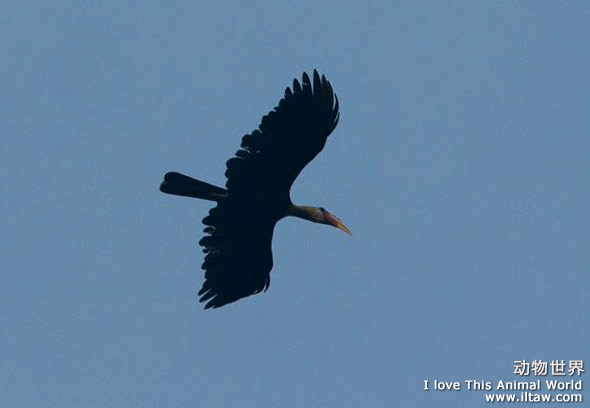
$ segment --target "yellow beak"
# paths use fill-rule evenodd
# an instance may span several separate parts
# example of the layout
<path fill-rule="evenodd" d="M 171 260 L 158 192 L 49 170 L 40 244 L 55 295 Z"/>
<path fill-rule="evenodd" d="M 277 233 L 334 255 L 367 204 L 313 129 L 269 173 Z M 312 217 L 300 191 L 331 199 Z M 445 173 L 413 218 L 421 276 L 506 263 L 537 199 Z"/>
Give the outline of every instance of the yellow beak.
<path fill-rule="evenodd" d="M 324 215 L 329 224 L 343 231 L 348 234 L 348 235 L 353 236 L 352 232 L 350 230 L 339 218 L 332 214 L 326 211 Z"/>

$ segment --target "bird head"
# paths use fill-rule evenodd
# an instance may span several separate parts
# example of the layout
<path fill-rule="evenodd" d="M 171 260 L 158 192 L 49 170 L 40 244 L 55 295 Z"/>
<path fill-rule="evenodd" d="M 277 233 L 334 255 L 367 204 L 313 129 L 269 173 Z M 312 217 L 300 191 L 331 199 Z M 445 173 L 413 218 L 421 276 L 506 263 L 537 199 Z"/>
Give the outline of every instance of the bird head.
<path fill-rule="evenodd" d="M 323 207 L 319 207 L 318 220 L 317 222 L 335 227 L 343 231 L 352 237 L 352 234 L 348 227 L 336 216 L 328 211 Z"/>

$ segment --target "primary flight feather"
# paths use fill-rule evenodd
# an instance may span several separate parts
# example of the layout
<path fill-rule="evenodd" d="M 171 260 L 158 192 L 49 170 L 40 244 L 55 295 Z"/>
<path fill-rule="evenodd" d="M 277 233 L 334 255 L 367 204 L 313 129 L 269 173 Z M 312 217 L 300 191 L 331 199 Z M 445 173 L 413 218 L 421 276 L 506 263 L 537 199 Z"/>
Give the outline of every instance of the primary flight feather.
<path fill-rule="evenodd" d="M 201 302 L 207 302 L 205 308 L 216 308 L 267 289 L 270 282 L 270 274 L 273 264 L 271 244 L 275 224 L 286 216 L 294 216 L 314 222 L 335 226 L 350 235 L 350 230 L 335 216 L 321 207 L 299 206 L 293 204 L 290 197 L 290 189 L 299 172 L 323 149 L 327 138 L 337 125 L 339 117 L 339 103 L 328 80 L 314 70 L 312 82 L 307 74 L 303 73 L 301 84 L 297 79 L 293 80 L 292 89 L 287 88 L 277 107 L 263 117 L 258 129 L 242 138 L 241 149 L 237 151 L 235 156 L 227 161 L 226 188 L 218 187 L 175 172 L 165 174 L 160 190 L 165 193 L 215 201 L 216 205 L 203 220 L 205 236 L 199 242 L 206 254 L 202 267 L 205 271 L 205 280 L 199 294 Z"/>

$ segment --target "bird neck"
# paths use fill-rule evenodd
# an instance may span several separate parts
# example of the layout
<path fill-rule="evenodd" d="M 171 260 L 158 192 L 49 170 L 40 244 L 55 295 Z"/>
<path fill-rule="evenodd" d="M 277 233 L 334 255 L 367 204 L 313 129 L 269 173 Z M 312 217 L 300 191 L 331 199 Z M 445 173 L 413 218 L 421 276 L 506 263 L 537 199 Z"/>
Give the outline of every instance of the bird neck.
<path fill-rule="evenodd" d="M 291 204 L 287 211 L 287 215 L 296 217 L 308 220 L 314 222 L 319 222 L 320 220 L 318 219 L 320 211 L 317 207 L 307 206 L 300 206 Z"/>

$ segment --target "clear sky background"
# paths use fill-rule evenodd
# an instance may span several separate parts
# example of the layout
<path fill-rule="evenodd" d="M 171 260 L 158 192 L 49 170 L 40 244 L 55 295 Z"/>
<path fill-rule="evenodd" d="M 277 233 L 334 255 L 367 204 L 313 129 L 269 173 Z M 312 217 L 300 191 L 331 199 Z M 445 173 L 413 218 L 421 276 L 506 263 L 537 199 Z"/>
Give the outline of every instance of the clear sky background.
<path fill-rule="evenodd" d="M 507 1 L 373 2 L 353 5 L 342 2 L 56 1 L 9 1 L 0 6 L 0 407 L 372 407 L 485 406 L 482 392 L 423 392 L 423 380 L 514 380 L 514 360 L 590 359 L 590 2 Z M 242 135 L 256 129 L 262 116 L 274 107 L 293 78 L 316 68 L 327 76 L 341 100 L 341 121 L 324 150 L 299 178 L 291 192 L 295 203 L 323 206 L 338 215 L 354 232 L 353 239 L 335 229 L 288 218 L 278 224 L 273 243 L 275 262 L 270 291 L 216 310 L 203 311 L 195 296 L 201 284 L 200 222 L 211 204 L 161 194 L 157 188 L 165 171 L 177 170 L 223 186 L 226 160 L 237 150 Z"/>

